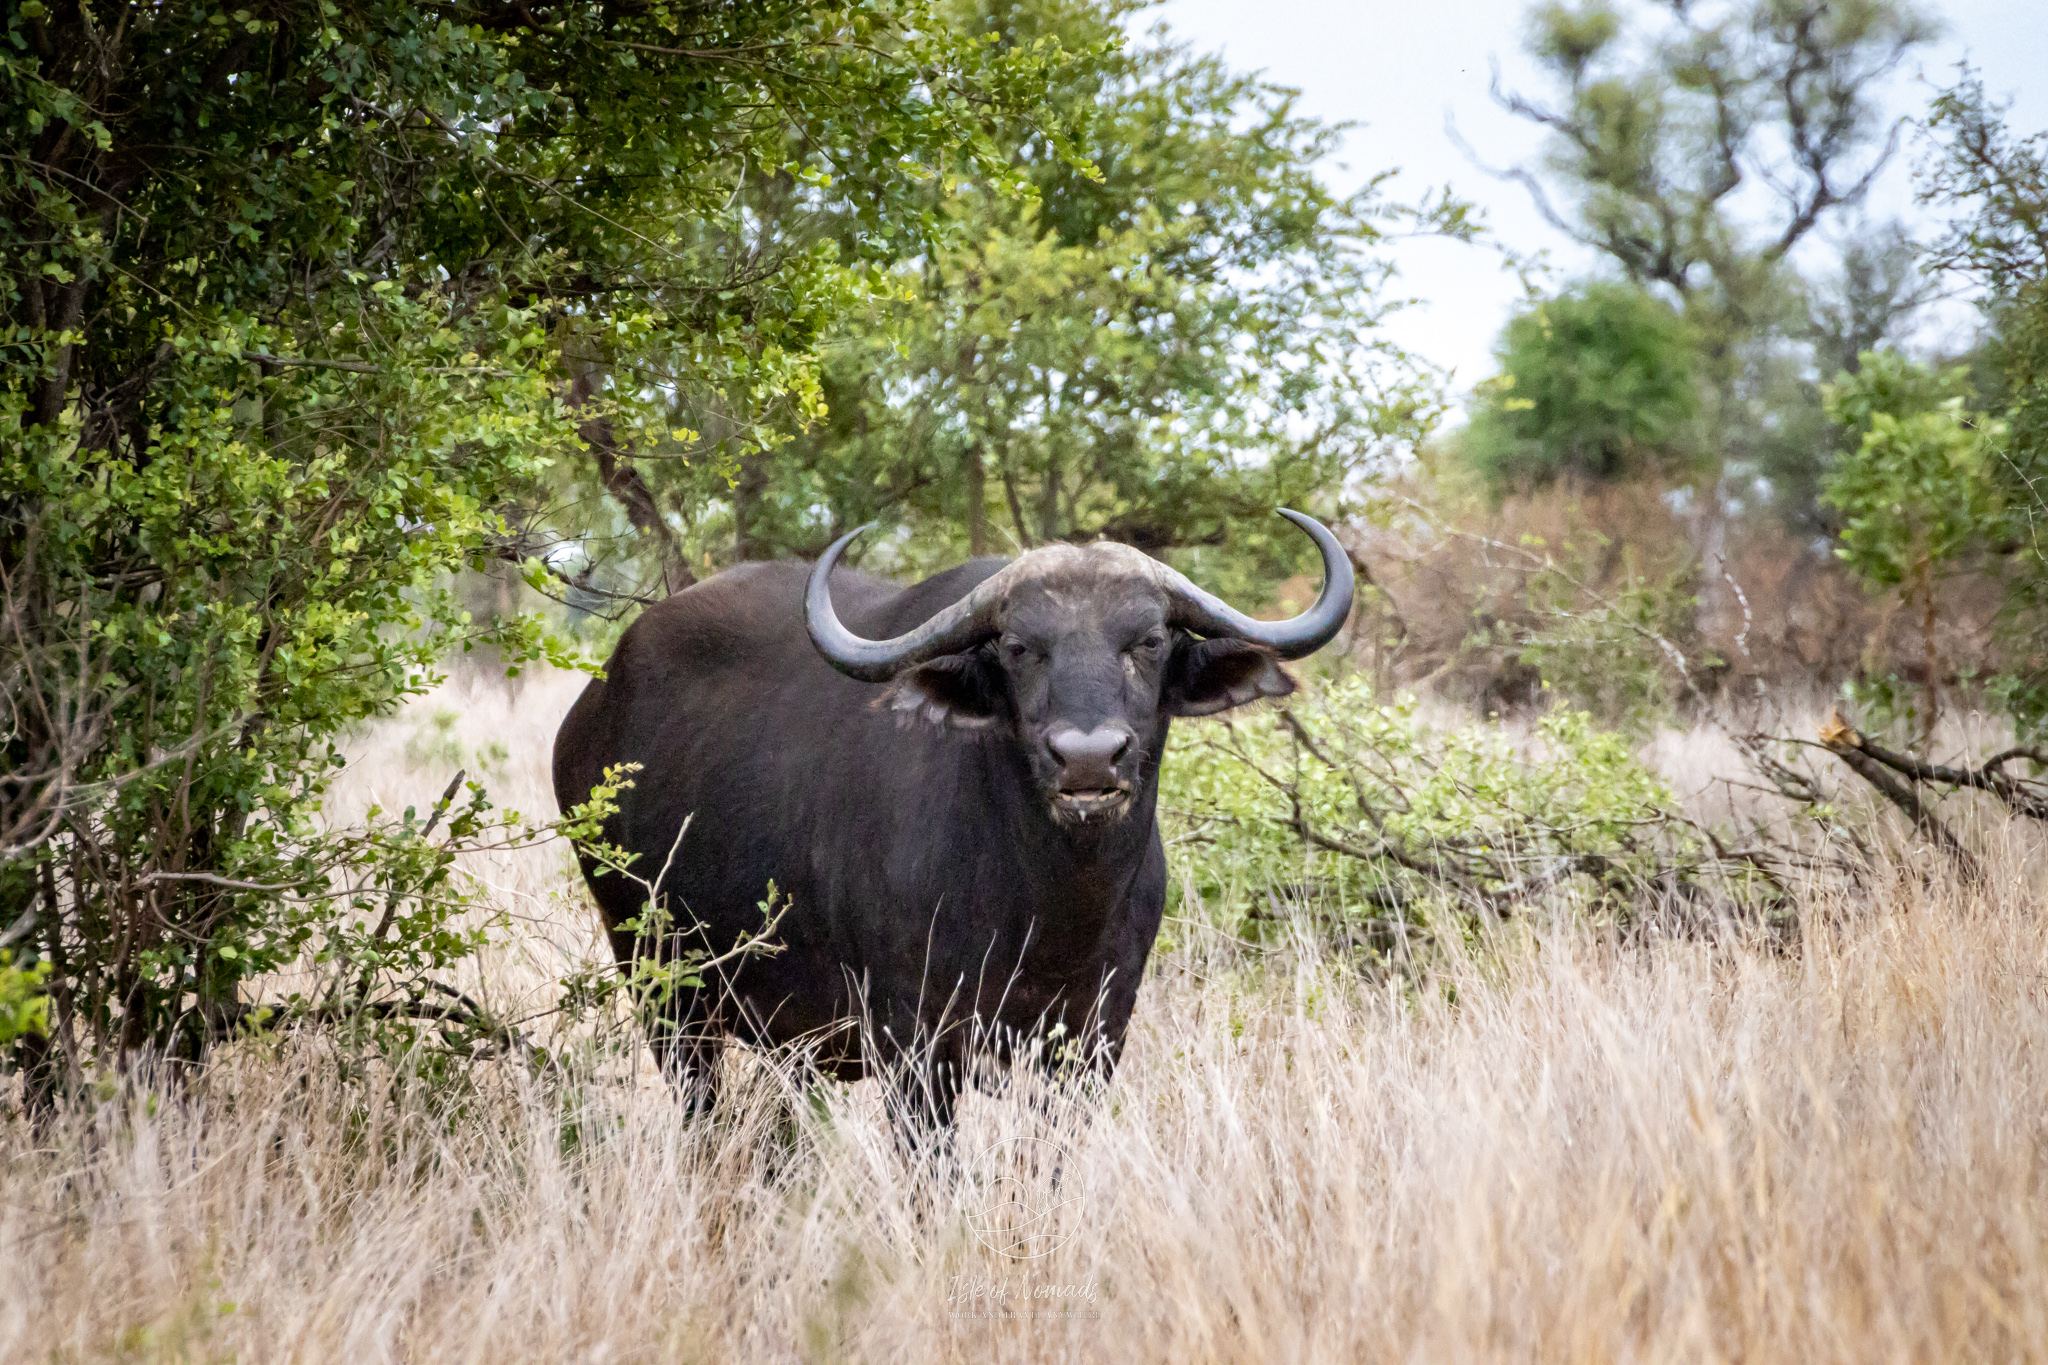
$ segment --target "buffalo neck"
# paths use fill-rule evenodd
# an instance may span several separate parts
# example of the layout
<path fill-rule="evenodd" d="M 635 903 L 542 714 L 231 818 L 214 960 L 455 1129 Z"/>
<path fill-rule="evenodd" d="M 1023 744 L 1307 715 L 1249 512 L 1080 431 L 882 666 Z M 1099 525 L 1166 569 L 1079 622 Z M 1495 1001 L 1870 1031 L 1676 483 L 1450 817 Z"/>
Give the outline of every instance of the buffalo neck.
<path fill-rule="evenodd" d="M 989 840 L 979 852 L 994 880 L 1011 891 L 1005 898 L 1015 912 L 1039 920 L 1044 930 L 1058 927 L 1060 940 L 1077 945 L 1099 940 L 1122 905 L 1156 835 L 1156 809 L 1159 771 L 1158 747 L 1165 742 L 1163 723 L 1145 762 L 1130 807 L 1118 818 L 1069 825 L 1055 819 L 1041 788 L 1008 744 L 990 744 L 986 750 L 993 808 L 1003 813 L 1003 837 Z"/>

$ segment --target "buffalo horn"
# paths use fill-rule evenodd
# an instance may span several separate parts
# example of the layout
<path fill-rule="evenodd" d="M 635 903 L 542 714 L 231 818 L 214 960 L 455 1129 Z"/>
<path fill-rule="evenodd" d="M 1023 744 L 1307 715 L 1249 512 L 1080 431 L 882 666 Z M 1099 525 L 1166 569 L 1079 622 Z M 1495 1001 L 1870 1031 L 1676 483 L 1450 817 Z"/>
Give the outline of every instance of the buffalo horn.
<path fill-rule="evenodd" d="M 840 622 L 830 598 L 829 578 L 847 544 L 873 526 L 871 522 L 840 537 L 821 556 L 809 577 L 805 599 L 806 627 L 823 657 L 844 674 L 876 683 L 931 659 L 965 651 L 999 631 L 998 613 L 1013 584 L 1034 569 L 1032 552 L 1020 557 L 908 633 L 879 642 L 855 635 Z M 1308 655 L 1332 639 L 1349 617 L 1355 582 L 1349 559 L 1333 534 L 1313 518 L 1285 508 L 1279 513 L 1304 529 L 1316 542 L 1323 557 L 1324 583 L 1316 602 L 1300 616 L 1272 623 L 1248 617 L 1192 583 L 1182 574 L 1133 550 L 1125 550 L 1168 593 L 1172 623 L 1209 637 L 1237 637 L 1269 648 L 1286 660 Z"/>
<path fill-rule="evenodd" d="M 1242 614 L 1168 566 L 1160 565 L 1162 581 L 1173 603 L 1171 622 L 1211 638 L 1234 637 L 1270 648 L 1283 659 L 1294 660 L 1311 654 L 1333 639 L 1349 617 L 1356 585 L 1349 557 L 1332 532 L 1311 517 L 1287 508 L 1278 511 L 1314 538 L 1323 559 L 1323 585 L 1315 602 L 1304 613 L 1283 621 L 1262 621 Z"/>

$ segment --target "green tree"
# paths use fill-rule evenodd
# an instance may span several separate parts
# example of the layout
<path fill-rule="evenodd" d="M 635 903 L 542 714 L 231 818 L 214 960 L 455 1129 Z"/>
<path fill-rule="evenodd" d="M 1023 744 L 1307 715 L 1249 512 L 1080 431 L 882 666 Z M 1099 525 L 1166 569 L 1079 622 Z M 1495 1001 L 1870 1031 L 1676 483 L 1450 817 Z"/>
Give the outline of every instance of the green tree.
<path fill-rule="evenodd" d="M 0 562 L 0 755 L 0 938 L 49 976 L 52 1034 L 73 1074 L 94 1056 L 196 1048 L 246 1016 L 240 983 L 310 952 L 330 969 L 318 1013 L 363 1003 L 372 974 L 422 972 L 464 950 L 438 826 L 457 842 L 488 832 L 482 791 L 353 832 L 322 829 L 317 810 L 343 728 L 427 686 L 449 645 L 489 639 L 515 661 L 544 646 L 534 622 L 472 625 L 443 585 L 454 568 L 535 549 L 502 515 L 572 476 L 639 521 L 650 514 L 634 458 L 667 441 L 667 391 L 682 385 L 750 414 L 816 407 L 819 338 L 875 287 L 873 269 L 928 238 L 925 182 L 945 173 L 1009 182 L 986 127 L 1019 112 L 1061 57 L 1053 46 L 1002 49 L 950 29 L 927 3 L 545 6 L 340 0 L 159 6 L 26 1 L 9 7 L 0 36 Z M 739 186 L 797 185 L 821 226 L 762 231 Z M 689 574 L 673 545 L 660 556 L 674 587 Z"/>
<path fill-rule="evenodd" d="M 1895 352 L 1865 353 L 1855 374 L 1846 374 L 1825 390 L 1828 415 L 1850 433 L 1852 442 L 1826 478 L 1822 496 L 1843 518 L 1836 552 L 1867 584 L 1899 594 L 1919 615 L 1925 649 L 1924 706 L 1902 707 L 1891 697 L 1891 708 L 1917 719 L 1923 740 L 1931 736 L 1940 711 L 1942 679 L 1947 670 L 1937 653 L 1938 585 L 1959 567 L 1980 563 L 2000 538 L 2005 515 L 2003 481 L 1996 475 L 2006 436 L 2004 424 L 1967 411 L 1967 377 L 1961 367 L 1938 371 L 1909 362 Z"/>
<path fill-rule="evenodd" d="M 1700 452 L 1695 422 L 1700 407 L 1695 342 L 1687 323 L 1667 304 L 1632 284 L 1596 283 L 1582 285 L 1543 302 L 1508 322 L 1496 347 L 1499 375 L 1481 385 L 1463 448 L 1466 457 L 1495 493 L 1541 485 L 1562 477 L 1608 481 L 1683 470 Z"/>
<path fill-rule="evenodd" d="M 879 519 L 900 533 L 885 552 L 910 565 L 1054 539 L 1117 538 L 1153 551 L 1221 544 L 1263 550 L 1271 506 L 1328 497 L 1396 443 L 1414 439 L 1436 411 L 1434 385 L 1379 335 L 1388 269 L 1373 253 L 1390 221 L 1413 226 L 1419 214 L 1385 202 L 1377 184 L 1349 198 L 1331 193 L 1316 170 L 1340 131 L 1299 115 L 1292 95 L 1161 38 L 1125 45 L 1121 32 L 1130 4 L 1075 0 L 961 6 L 957 23 L 1006 49 L 1052 46 L 1072 55 L 1034 116 L 1072 131 L 1074 158 L 1019 120 L 995 134 L 1013 153 L 1004 173 L 1030 185 L 1030 197 L 1003 194 L 1000 177 L 966 176 L 932 185 L 928 213 L 944 229 L 934 249 L 902 260 L 885 295 L 835 334 L 823 376 L 823 414 L 745 458 L 729 494 L 707 464 L 667 469 L 673 505 L 718 497 L 696 543 L 718 555 L 812 554 L 848 526 Z M 1424 216 L 1430 229 L 1465 231 L 1458 205 L 1438 202 Z M 683 396 L 675 424 L 701 431 L 700 408 Z M 1295 546 L 1274 539 L 1275 553 L 1291 564 Z"/>
<path fill-rule="evenodd" d="M 1715 454 L 1742 472 L 1769 476 L 1798 516 L 1831 445 L 1820 416 L 1817 380 L 1831 377 L 1840 355 L 1823 355 L 1816 372 L 1801 343 L 1824 343 L 1831 320 L 1809 316 L 1791 254 L 1821 226 L 1859 203 L 1896 148 L 1897 128 L 1887 129 L 1879 96 L 1882 85 L 1906 57 L 1934 37 L 1936 27 L 1906 0 L 1660 0 L 1621 7 L 1604 0 L 1545 4 L 1532 11 L 1528 44 L 1555 89 L 1548 100 L 1497 91 L 1507 109 L 1550 130 L 1549 152 L 1541 170 L 1512 170 L 1551 225 L 1611 260 L 1627 279 L 1676 300 L 1699 339 Z M 1885 321 L 1896 326 L 1911 309 L 1897 309 Z"/>
<path fill-rule="evenodd" d="M 2022 728 L 2037 736 L 2048 721 L 2048 654 L 2040 643 L 2048 631 L 2048 476 L 2048 131 L 2018 137 L 2006 126 L 2006 110 L 1989 96 L 1976 72 L 1964 67 L 1955 85 L 1934 99 L 1927 125 L 1933 152 L 1920 177 L 1920 200 L 1948 216 L 1946 229 L 1928 251 L 1930 264 L 1978 285 L 1988 330 L 1979 355 L 1984 404 L 2002 422 L 2003 434 L 1985 470 L 2003 514 L 1980 534 L 1985 547 L 2000 552 L 2008 588 L 2003 623 L 2007 645 L 2004 676 L 1998 682 Z"/>
<path fill-rule="evenodd" d="M 1938 277 L 1921 268 L 1917 246 L 1896 223 L 1859 226 L 1842 241 L 1836 266 L 1810 273 L 1801 286 L 1796 319 L 1781 346 L 1759 345 L 1746 410 L 1751 419 L 1745 437 L 1749 468 L 1769 491 L 1770 503 L 1794 530 L 1831 536 L 1839 529 L 1834 511 L 1821 500 L 1822 485 L 1832 467 L 1853 445 L 1853 434 L 1827 417 L 1822 384 L 1859 371 L 1863 356 L 1897 340 L 1923 308 L 1939 295 Z"/>

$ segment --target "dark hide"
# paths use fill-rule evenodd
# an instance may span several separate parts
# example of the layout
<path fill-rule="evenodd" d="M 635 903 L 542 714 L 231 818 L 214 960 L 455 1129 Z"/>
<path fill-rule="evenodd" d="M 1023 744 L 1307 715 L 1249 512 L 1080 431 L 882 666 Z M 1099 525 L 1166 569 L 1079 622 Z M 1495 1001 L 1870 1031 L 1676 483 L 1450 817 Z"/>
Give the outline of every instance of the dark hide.
<path fill-rule="evenodd" d="M 914 1058 L 904 1095 L 924 1120 L 947 1123 L 970 1050 L 1002 1055 L 1058 1024 L 1099 1071 L 1114 1067 L 1163 909 L 1166 870 L 1155 818 L 1159 758 L 1172 714 L 1204 714 L 1294 687 L 1269 651 L 1234 640 L 1202 641 L 1166 626 L 1166 600 L 1152 584 L 1112 576 L 1024 582 L 1009 597 L 1001 636 L 878 684 L 853 681 L 828 665 L 805 634 L 806 564 L 744 564 L 651 607 L 625 632 L 602 680 L 591 683 L 562 725 L 554 751 L 554 789 L 563 809 L 584 801 L 608 764 L 640 763 L 608 836 L 640 857 L 633 870 L 652 879 L 690 818 L 662 888 L 677 924 L 703 926 L 683 943 L 720 952 L 758 928 L 769 881 L 789 900 L 777 955 L 750 957 L 648 1022 L 658 1057 L 697 1103 L 707 1103 L 721 1040 L 813 1045 L 821 1068 L 848 1079 Z M 885 639 L 918 626 L 1003 565 L 995 559 L 973 561 L 908 588 L 842 569 L 831 579 L 840 619 L 868 638 Z M 622 964 L 640 947 L 618 924 L 643 913 L 643 888 L 614 874 L 590 878 Z M 1089 766 L 1085 789 L 1064 777 Z"/>

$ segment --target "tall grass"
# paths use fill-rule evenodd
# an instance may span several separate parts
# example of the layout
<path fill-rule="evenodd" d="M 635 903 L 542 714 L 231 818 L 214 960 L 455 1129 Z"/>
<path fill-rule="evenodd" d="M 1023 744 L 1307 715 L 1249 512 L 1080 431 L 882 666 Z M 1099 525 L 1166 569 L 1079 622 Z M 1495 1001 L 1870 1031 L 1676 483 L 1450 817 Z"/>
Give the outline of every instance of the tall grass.
<path fill-rule="evenodd" d="M 1065 1200 L 1057 1249 L 1030 1261 L 999 1256 L 978 1233 L 989 1185 L 908 1175 L 871 1084 L 796 1102 L 772 1064 L 742 1058 L 722 1114 L 693 1125 L 639 1065 L 566 1090 L 505 1065 L 463 1086 L 350 1068 L 317 1041 L 242 1047 L 197 1085 L 119 1091 L 38 1131 L 16 1115 L 0 1121 L 0 1360 L 317 1361 L 798 1360 L 1964 1360 L 2048 1358 L 2048 974 L 2048 934 L 2028 860 L 2007 847 L 1989 884 L 1967 892 L 1906 866 L 1863 903 L 1808 902 L 1797 950 L 1740 939 L 1629 944 L 1571 926 L 1518 929 L 1450 955 L 1420 988 L 1323 957 L 1309 942 L 1256 952 L 1199 926 L 1177 923 L 1140 1002 L 1130 1050 L 1107 1102 L 1086 1114 L 1013 1090 L 969 1100 L 958 1144 L 964 1165 L 1011 1137 L 1049 1138 L 1063 1150 L 1056 1187 L 1035 1175 L 1027 1201 Z M 599 947 L 564 859 L 546 851 L 474 871 L 516 920 L 515 945 L 480 974 L 507 1001 Z M 509 705 L 490 692 L 451 700 L 447 744 L 506 743 L 496 786 L 519 806 L 541 811 L 547 740 L 569 692 L 546 682 Z M 418 713 L 369 738 L 347 802 L 430 797 L 457 754 L 418 743 Z"/>

